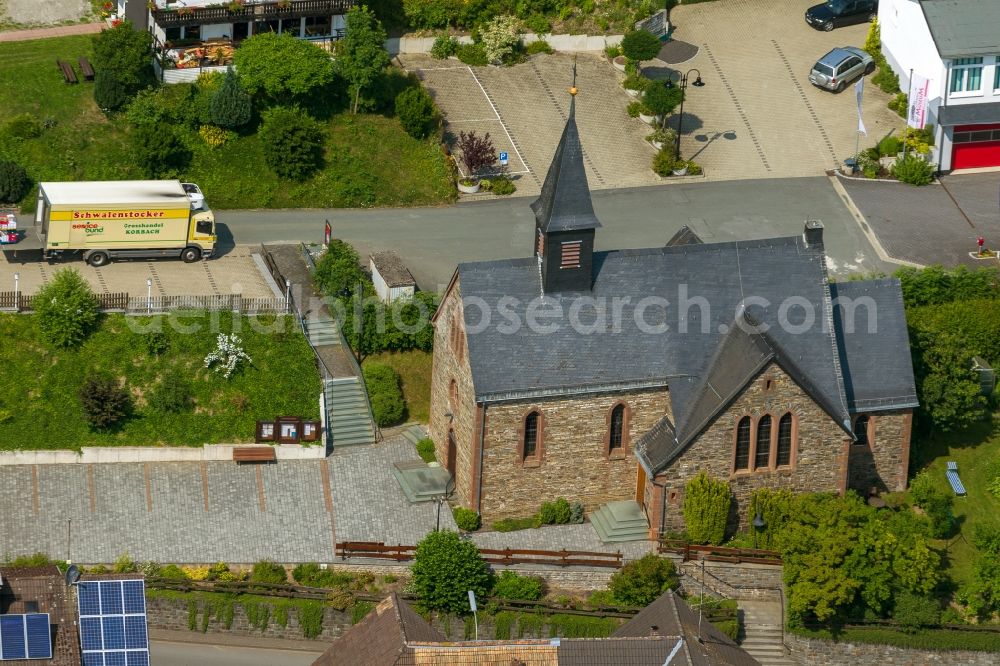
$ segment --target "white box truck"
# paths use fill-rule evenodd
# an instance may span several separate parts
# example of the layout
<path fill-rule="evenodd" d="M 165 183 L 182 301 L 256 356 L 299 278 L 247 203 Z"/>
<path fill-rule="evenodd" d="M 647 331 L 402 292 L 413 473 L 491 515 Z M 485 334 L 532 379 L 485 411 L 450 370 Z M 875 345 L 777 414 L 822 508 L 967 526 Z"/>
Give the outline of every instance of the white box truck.
<path fill-rule="evenodd" d="M 45 259 L 56 259 L 71 254 L 82 254 L 82 258 L 94 267 L 102 266 L 117 258 L 141 258 L 178 257 L 188 263 L 212 256 L 217 238 L 214 217 L 197 185 L 176 180 L 152 180 L 146 181 L 40 182 L 34 228 L 27 230 L 26 242 L 32 243 L 35 234 Z M 10 249 L 30 249 L 23 243 Z"/>

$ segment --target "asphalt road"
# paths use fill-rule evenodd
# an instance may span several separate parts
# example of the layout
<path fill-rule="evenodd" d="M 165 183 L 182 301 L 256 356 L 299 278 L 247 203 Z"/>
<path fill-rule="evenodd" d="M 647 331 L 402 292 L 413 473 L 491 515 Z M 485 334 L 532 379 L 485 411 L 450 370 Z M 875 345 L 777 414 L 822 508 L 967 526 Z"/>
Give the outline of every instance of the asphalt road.
<path fill-rule="evenodd" d="M 292 650 L 281 650 L 159 641 L 150 641 L 150 661 L 157 666 L 308 666 L 321 654 Z"/>
<path fill-rule="evenodd" d="M 603 226 L 597 233 L 597 249 L 653 247 L 664 243 L 683 225 L 691 226 L 707 243 L 800 234 L 806 218 L 823 220 L 831 273 L 840 280 L 851 272 L 876 270 L 890 272 L 896 267 L 882 264 L 826 177 L 695 183 L 593 192 L 593 203 Z M 404 258 L 422 290 L 439 290 L 447 284 L 458 262 L 530 256 L 533 244 L 533 216 L 529 207 L 532 197 L 469 202 L 441 208 L 376 209 L 216 211 L 222 243 L 257 244 L 295 241 L 322 242 L 324 220 L 330 220 L 334 236 L 352 243 L 363 257 L 373 250 L 394 249 Z"/>

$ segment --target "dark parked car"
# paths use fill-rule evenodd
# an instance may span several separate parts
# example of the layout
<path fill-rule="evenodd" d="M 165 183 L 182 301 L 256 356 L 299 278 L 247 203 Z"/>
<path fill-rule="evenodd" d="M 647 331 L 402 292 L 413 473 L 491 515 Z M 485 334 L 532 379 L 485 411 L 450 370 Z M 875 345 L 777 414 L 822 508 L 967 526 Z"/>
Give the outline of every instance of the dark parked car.
<path fill-rule="evenodd" d="M 827 2 L 811 7 L 806 11 L 805 18 L 806 22 L 815 29 L 829 31 L 837 27 L 861 23 L 873 20 L 877 17 L 878 9 L 878 0 L 827 0 Z"/>

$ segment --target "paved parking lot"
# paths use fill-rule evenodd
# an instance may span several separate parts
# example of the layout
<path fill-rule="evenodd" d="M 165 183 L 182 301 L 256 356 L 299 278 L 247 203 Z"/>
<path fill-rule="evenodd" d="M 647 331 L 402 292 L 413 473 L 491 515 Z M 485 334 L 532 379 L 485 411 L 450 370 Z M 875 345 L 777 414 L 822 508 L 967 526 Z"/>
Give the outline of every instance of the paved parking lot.
<path fill-rule="evenodd" d="M 94 268 L 79 260 L 50 264 L 41 260 L 21 261 L 0 253 L 0 291 L 12 291 L 14 287 L 14 274 L 19 273 L 19 288 L 23 294 L 33 294 L 62 267 L 73 267 L 80 271 L 97 293 L 125 292 L 137 297 L 144 297 L 147 292 L 147 279 L 153 279 L 153 296 L 212 295 L 240 294 L 246 297 L 260 297 L 269 298 L 275 296 L 252 257 L 253 253 L 260 249 L 256 246 L 236 246 L 221 256 L 187 265 L 179 260 L 120 261 L 101 268 Z"/>
<path fill-rule="evenodd" d="M 567 117 L 574 60 L 577 67 L 577 85 L 576 116 L 583 147 L 588 180 L 592 190 L 657 184 L 662 181 L 648 168 L 656 151 L 643 139 L 652 131 L 645 123 L 628 117 L 625 110 L 630 98 L 618 84 L 619 74 L 599 53 L 558 54 L 533 56 L 529 61 L 509 68 L 485 67 L 468 67 L 455 60 L 435 60 L 428 56 L 412 54 L 401 56 L 404 66 L 421 77 L 445 115 L 447 131 L 453 135 L 474 130 L 481 135 L 489 132 L 498 151 L 508 152 L 510 173 L 518 177 L 518 194 L 527 196 L 538 193 Z"/>
<path fill-rule="evenodd" d="M 723 0 L 673 8 L 674 38 L 699 47 L 698 54 L 688 61 L 671 66 L 679 72 L 698 68 L 706 84 L 702 89 L 689 87 L 683 124 L 682 155 L 703 165 L 709 178 L 740 179 L 815 175 L 832 168 L 854 154 L 857 124 L 856 103 L 852 86 L 839 95 L 821 90 L 809 84 L 808 77 L 812 64 L 834 46 L 863 46 L 870 25 L 849 26 L 829 32 L 815 31 L 804 22 L 804 11 L 817 0 Z M 869 138 L 861 138 L 861 148 L 871 145 L 894 128 L 901 129 L 905 122 L 886 107 L 888 96 L 866 80 L 863 115 Z"/>

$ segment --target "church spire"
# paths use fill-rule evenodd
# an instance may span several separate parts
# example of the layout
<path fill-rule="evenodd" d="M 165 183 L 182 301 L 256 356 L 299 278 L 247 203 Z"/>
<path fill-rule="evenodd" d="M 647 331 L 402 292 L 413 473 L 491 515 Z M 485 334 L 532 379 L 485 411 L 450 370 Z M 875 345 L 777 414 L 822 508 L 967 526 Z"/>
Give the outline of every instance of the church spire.
<path fill-rule="evenodd" d="M 531 206 L 536 218 L 535 233 L 535 253 L 538 259 L 543 293 L 589 291 L 592 286 L 593 249 L 595 230 L 601 226 L 594 212 L 583 161 L 583 154 L 575 118 L 576 66 L 574 62 L 569 113 L 564 129 L 538 198 Z"/>
<path fill-rule="evenodd" d="M 576 75 L 576 65 L 574 62 L 573 75 L 573 85 L 570 89 L 571 98 L 568 118 L 543 184 L 540 196 L 531 206 L 536 218 L 537 226 L 544 231 L 564 231 L 597 228 L 601 226 L 594 212 L 584 166 L 582 148 L 575 119 Z"/>

